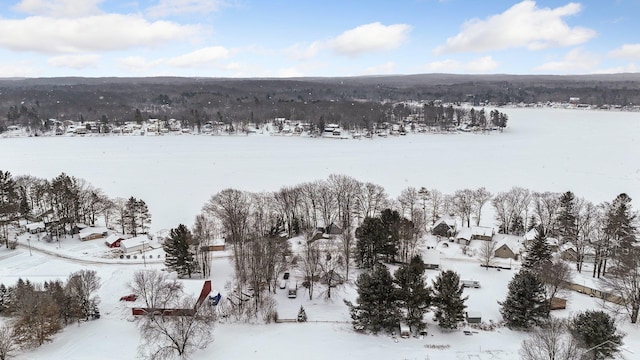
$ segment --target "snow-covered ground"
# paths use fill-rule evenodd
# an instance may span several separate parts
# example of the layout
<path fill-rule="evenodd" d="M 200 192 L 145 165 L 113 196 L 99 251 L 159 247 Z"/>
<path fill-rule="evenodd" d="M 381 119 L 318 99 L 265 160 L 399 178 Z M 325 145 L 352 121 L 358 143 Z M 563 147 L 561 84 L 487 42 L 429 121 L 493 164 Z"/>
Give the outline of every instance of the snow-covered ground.
<path fill-rule="evenodd" d="M 434 188 L 449 194 L 459 189 L 485 187 L 494 193 L 518 186 L 538 191 L 571 191 L 594 202 L 610 201 L 621 192 L 626 192 L 634 199 L 640 199 L 640 163 L 636 160 L 640 146 L 640 113 L 628 112 L 545 109 L 508 109 L 503 109 L 509 116 L 508 128 L 501 134 L 410 134 L 406 136 L 355 140 L 268 136 L 197 136 L 193 135 L 157 137 L 138 136 L 15 138 L 0 139 L 0 168 L 15 175 L 28 174 L 51 179 L 62 172 L 85 179 L 112 197 L 136 197 L 146 201 L 152 215 L 152 231 L 175 227 L 180 223 L 191 224 L 207 200 L 218 191 L 229 188 L 251 191 L 274 191 L 282 187 L 326 178 L 331 174 L 346 174 L 364 182 L 372 182 L 383 186 L 394 198 L 408 186 Z"/>
<path fill-rule="evenodd" d="M 571 191 L 594 202 L 609 200 L 624 191 L 636 201 L 640 198 L 640 166 L 637 160 L 640 129 L 640 113 L 629 113 L 543 109 L 504 109 L 510 116 L 509 128 L 502 134 L 483 135 L 467 134 L 446 135 L 418 134 L 380 139 L 343 140 L 258 136 L 237 137 L 229 136 L 9 138 L 0 140 L 0 168 L 15 175 L 28 174 L 49 179 L 63 172 L 85 179 L 112 197 L 136 196 L 146 201 L 153 216 L 152 231 L 169 228 L 181 223 L 189 224 L 210 196 L 227 187 L 251 191 L 276 190 L 282 186 L 325 178 L 332 173 L 347 174 L 359 180 L 380 184 L 394 197 L 407 186 L 435 188 L 447 193 L 460 189 L 484 186 L 494 193 L 518 186 L 538 191 Z M 431 323 L 427 337 L 395 340 L 385 335 L 362 335 L 352 331 L 343 298 L 355 300 L 354 288 L 346 287 L 330 303 L 318 297 L 308 301 L 301 288 L 297 299 L 288 299 L 283 289 L 276 296 L 280 318 L 292 318 L 303 304 L 310 321 L 304 324 L 249 325 L 224 323 L 216 326 L 215 341 L 209 348 L 194 355 L 193 359 L 301 359 L 347 358 L 352 359 L 516 359 L 519 347 L 526 334 L 501 328 L 494 331 L 479 331 L 468 337 L 461 332 L 442 333 Z M 66 328 L 49 344 L 20 355 L 17 359 L 130 359 L 135 357 L 139 337 L 128 308 L 132 305 L 117 300 L 128 292 L 126 285 L 135 271 L 146 265 L 140 260 L 107 259 L 101 255 L 96 242 L 80 243 L 76 238 L 59 246 L 31 240 L 31 255 L 25 239 L 15 252 L 0 248 L 0 282 L 11 284 L 21 277 L 39 281 L 50 279 L 66 279 L 71 272 L 83 269 L 95 269 L 102 280 L 100 295 L 102 319 Z M 497 301 L 504 299 L 508 282 L 517 269 L 496 271 L 481 268 L 477 259 L 464 256 L 456 244 L 437 248 L 444 253 L 442 268 L 457 270 L 463 279 L 480 280 L 481 289 L 467 289 L 469 310 L 481 312 L 485 322 L 500 320 Z M 624 354 L 629 360 L 640 354 L 640 339 L 637 328 L 622 317 L 619 327 L 626 332 Z M 212 263 L 213 287 L 222 291 L 232 272 L 228 257 L 216 257 Z M 558 317 L 602 305 L 594 299 L 573 292 L 567 309 L 555 313 Z M 197 292 L 203 280 L 185 280 L 187 290 Z M 148 261 L 146 268 L 161 268 L 159 261 Z M 491 226 L 492 220 L 487 213 L 484 222 Z M 438 272 L 428 271 L 429 280 Z"/>

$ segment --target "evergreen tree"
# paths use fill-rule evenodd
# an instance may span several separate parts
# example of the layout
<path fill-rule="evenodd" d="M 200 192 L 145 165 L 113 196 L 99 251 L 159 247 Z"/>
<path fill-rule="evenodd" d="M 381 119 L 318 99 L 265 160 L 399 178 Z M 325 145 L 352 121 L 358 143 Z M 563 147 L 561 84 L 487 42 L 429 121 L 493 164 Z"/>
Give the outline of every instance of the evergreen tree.
<path fill-rule="evenodd" d="M 523 268 L 537 272 L 544 266 L 551 261 L 551 250 L 547 241 L 544 230 L 541 225 L 537 229 L 537 234 L 527 248 L 527 252 L 522 264 Z"/>
<path fill-rule="evenodd" d="M 535 325 L 539 325 L 547 317 L 548 313 L 547 309 L 548 305 L 546 298 L 543 284 L 541 283 L 536 274 L 530 271 L 523 269 L 515 275 L 513 279 L 509 282 L 507 297 L 503 302 L 499 302 L 501 307 L 500 312 L 508 327 L 513 328 L 529 328 Z"/>
<path fill-rule="evenodd" d="M 510 233 L 516 235 L 523 235 L 524 233 L 524 221 L 521 215 L 517 215 L 513 217 L 510 228 Z"/>
<path fill-rule="evenodd" d="M 395 263 L 395 258 L 398 253 L 398 246 L 400 242 L 401 216 L 397 211 L 393 211 L 389 209 L 384 209 L 381 214 L 381 220 L 386 231 L 386 235 L 384 245 L 381 250 L 386 257 L 387 262 Z"/>
<path fill-rule="evenodd" d="M 361 226 L 356 229 L 356 236 L 357 240 L 356 245 L 357 249 L 356 260 L 358 264 L 364 268 L 373 268 L 375 263 L 377 262 L 377 255 L 381 252 L 386 240 L 386 233 L 384 225 L 380 218 L 366 217 Z"/>
<path fill-rule="evenodd" d="M 424 278 L 425 266 L 420 256 L 417 255 L 412 258 L 410 263 L 402 265 L 395 273 L 395 282 L 398 287 L 397 295 L 400 302 L 406 311 L 406 323 L 413 329 L 419 331 L 424 329 L 426 325 L 423 321 L 423 317 L 427 310 L 431 302 L 431 297 L 430 290 L 427 286 Z"/>
<path fill-rule="evenodd" d="M 527 225 L 527 229 L 526 230 L 527 232 L 539 226 L 536 216 L 532 214 L 529 219 L 529 221 Z"/>
<path fill-rule="evenodd" d="M 387 267 L 381 264 L 377 264 L 371 271 L 360 274 L 356 282 L 358 295 L 357 300 L 357 306 L 345 300 L 345 304 L 349 307 L 354 329 L 359 330 L 371 331 L 377 333 L 382 330 L 391 330 L 398 326 L 400 318 L 400 312 L 395 290 L 393 286 L 393 279 Z"/>
<path fill-rule="evenodd" d="M 577 235 L 577 226 L 576 201 L 575 196 L 571 191 L 567 191 L 560 196 L 560 206 L 557 221 L 559 233 L 563 241 L 574 241 Z"/>
<path fill-rule="evenodd" d="M 0 239 L 4 239 L 5 245 L 8 249 L 9 247 L 8 225 L 14 220 L 15 215 L 19 209 L 19 196 L 15 182 L 10 172 L 0 170 L 0 226 L 1 224 L 0 233 Z"/>
<path fill-rule="evenodd" d="M 623 193 L 615 198 L 608 208 L 605 226 L 605 232 L 614 245 L 614 247 L 617 247 L 625 249 L 630 249 L 636 243 L 636 230 L 634 223 L 636 217 L 633 213 L 631 206 L 631 199 L 627 194 Z"/>
<path fill-rule="evenodd" d="M 459 276 L 455 271 L 448 270 L 441 273 L 433 282 L 433 295 L 432 302 L 436 307 L 435 316 L 441 328 L 446 329 L 456 329 L 458 324 L 464 317 L 464 312 L 466 305 L 464 304 L 468 297 L 462 297 L 464 287 L 460 282 Z"/>
<path fill-rule="evenodd" d="M 588 310 L 577 315 L 569 320 L 569 331 L 582 347 L 590 350 L 586 352 L 584 358 L 596 360 L 602 359 L 613 358 L 614 354 L 618 352 L 621 344 L 623 336 L 618 332 L 613 318 L 605 312 L 601 311 Z"/>
<path fill-rule="evenodd" d="M 192 235 L 186 226 L 181 223 L 177 228 L 171 229 L 169 237 L 165 241 L 163 247 L 166 254 L 165 264 L 168 268 L 182 276 L 186 275 L 191 278 L 192 273 L 196 272 L 198 267 L 193 253 L 190 248 Z"/>

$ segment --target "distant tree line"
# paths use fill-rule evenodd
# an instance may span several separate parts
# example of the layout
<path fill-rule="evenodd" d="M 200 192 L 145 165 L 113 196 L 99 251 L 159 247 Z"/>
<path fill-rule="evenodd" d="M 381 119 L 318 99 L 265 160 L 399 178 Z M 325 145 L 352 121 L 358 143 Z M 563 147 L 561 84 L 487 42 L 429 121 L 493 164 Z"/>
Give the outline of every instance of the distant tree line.
<path fill-rule="evenodd" d="M 147 205 L 143 200 L 132 197 L 125 199 L 120 198 L 112 199 L 103 193 L 101 189 L 96 188 L 84 180 L 63 173 L 50 180 L 38 178 L 28 175 L 13 177 L 10 172 L 0 170 L 0 240 L 8 247 L 10 242 L 8 230 L 11 225 L 17 225 L 19 219 L 26 219 L 32 222 L 41 221 L 45 222 L 49 242 L 53 241 L 66 234 L 77 234 L 77 225 L 81 223 L 94 226 L 99 218 L 103 219 L 106 227 L 118 227 L 122 233 L 136 235 L 148 232 L 151 221 L 151 217 Z"/>

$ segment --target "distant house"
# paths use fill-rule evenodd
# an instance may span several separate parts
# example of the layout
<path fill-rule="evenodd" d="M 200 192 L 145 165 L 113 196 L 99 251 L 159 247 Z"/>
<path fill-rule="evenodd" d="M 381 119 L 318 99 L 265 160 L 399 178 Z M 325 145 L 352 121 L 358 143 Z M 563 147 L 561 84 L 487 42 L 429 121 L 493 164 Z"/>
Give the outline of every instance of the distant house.
<path fill-rule="evenodd" d="M 211 245 L 205 245 L 201 246 L 200 251 L 214 252 L 219 251 L 225 251 L 226 248 L 225 245 L 226 244 L 225 239 L 219 238 L 221 239 L 215 239 Z"/>
<path fill-rule="evenodd" d="M 144 250 L 146 245 L 147 250 L 152 248 L 148 244 L 150 240 L 147 235 L 141 235 L 139 236 L 122 240 L 120 243 L 120 248 L 126 253 L 131 253 Z"/>
<path fill-rule="evenodd" d="M 331 223 L 326 229 L 325 233 L 329 235 L 341 235 L 343 232 L 343 230 L 338 226 L 334 223 Z"/>
<path fill-rule="evenodd" d="M 440 269 L 441 257 L 441 255 L 439 251 L 435 250 L 428 250 L 424 252 L 423 260 L 425 265 L 426 270 L 427 269 L 433 269 L 437 270 Z"/>
<path fill-rule="evenodd" d="M 487 227 L 476 226 L 472 226 L 471 229 L 471 240 L 476 240 L 491 241 L 495 232 L 493 228 Z"/>
<path fill-rule="evenodd" d="M 496 249 L 494 252 L 495 257 L 499 258 L 512 259 L 517 260 L 520 256 L 524 249 L 524 245 L 522 239 L 522 237 L 514 235 L 498 234 L 495 239 L 496 243 Z"/>
<path fill-rule="evenodd" d="M 104 238 L 109 235 L 108 234 L 108 229 L 106 228 L 99 228 L 89 227 L 81 230 L 78 235 L 81 241 L 85 241 L 99 239 Z"/>
<path fill-rule="evenodd" d="M 119 236 L 115 234 L 111 234 L 105 239 L 105 243 L 109 248 L 113 248 L 120 247 L 120 243 L 123 239 Z"/>
<path fill-rule="evenodd" d="M 44 222 L 39 222 L 35 223 L 26 224 L 25 227 L 25 228 L 29 233 L 34 234 L 45 231 L 46 227 Z"/>
<path fill-rule="evenodd" d="M 447 215 L 440 218 L 436 221 L 432 227 L 431 232 L 434 235 L 444 237 L 449 237 L 453 236 L 456 232 L 457 228 L 457 224 L 455 218 Z"/>

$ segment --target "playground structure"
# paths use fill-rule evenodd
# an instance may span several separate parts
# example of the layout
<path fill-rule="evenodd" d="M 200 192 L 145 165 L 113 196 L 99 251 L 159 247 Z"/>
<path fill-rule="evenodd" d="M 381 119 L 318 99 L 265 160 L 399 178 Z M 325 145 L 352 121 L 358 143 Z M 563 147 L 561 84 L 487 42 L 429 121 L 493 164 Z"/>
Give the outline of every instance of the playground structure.
<path fill-rule="evenodd" d="M 136 307 L 132 308 L 132 315 L 140 316 L 141 315 L 150 315 L 173 316 L 193 316 L 197 311 L 202 304 L 208 297 L 212 289 L 211 280 L 205 280 L 201 291 L 197 301 L 193 308 L 150 308 Z M 218 294 L 216 297 L 220 296 Z"/>

